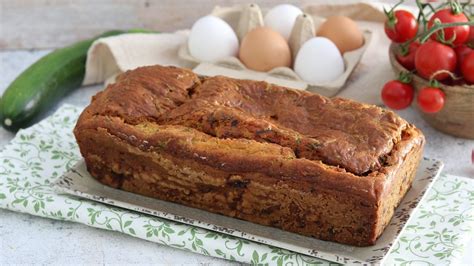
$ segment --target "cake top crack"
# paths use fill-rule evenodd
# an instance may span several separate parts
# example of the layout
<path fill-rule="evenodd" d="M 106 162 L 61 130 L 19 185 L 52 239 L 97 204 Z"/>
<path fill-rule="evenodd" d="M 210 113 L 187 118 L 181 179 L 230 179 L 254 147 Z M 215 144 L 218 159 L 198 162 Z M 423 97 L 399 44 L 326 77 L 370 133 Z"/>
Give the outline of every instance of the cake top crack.
<path fill-rule="evenodd" d="M 160 125 L 177 125 L 191 128 L 220 139 L 246 139 L 278 145 L 293 153 L 291 156 L 322 162 L 328 165 L 337 166 L 357 175 L 366 175 L 383 167 L 395 144 L 401 140 L 404 130 L 410 125 L 394 113 L 375 106 L 340 98 L 328 98 L 309 92 L 281 87 L 264 82 L 234 79 L 220 76 L 207 78 L 200 77 L 189 70 L 174 67 L 148 66 L 125 72 L 119 76 L 116 82 L 94 97 L 90 112 L 94 115 L 120 117 L 126 123 L 133 125 L 150 122 Z"/>

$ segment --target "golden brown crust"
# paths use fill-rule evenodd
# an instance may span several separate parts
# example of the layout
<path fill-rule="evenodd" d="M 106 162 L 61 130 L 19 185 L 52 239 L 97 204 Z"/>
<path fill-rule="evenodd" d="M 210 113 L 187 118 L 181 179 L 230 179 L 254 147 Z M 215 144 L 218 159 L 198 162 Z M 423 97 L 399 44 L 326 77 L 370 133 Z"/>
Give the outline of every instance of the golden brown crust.
<path fill-rule="evenodd" d="M 386 155 L 391 151 L 393 144 L 400 140 L 401 132 L 409 125 L 392 112 L 377 107 L 339 98 L 331 99 L 304 91 L 293 90 L 273 85 L 267 83 L 218 77 L 201 80 L 193 73 L 187 70 L 167 67 L 154 66 L 139 68 L 121 75 L 117 82 L 95 97 L 88 111 L 96 115 L 119 117 L 129 124 L 151 121 L 161 125 L 180 125 L 189 127 L 219 138 L 252 139 L 260 142 L 275 143 L 292 149 L 297 157 L 323 162 L 329 165 L 340 166 L 349 172 L 359 175 L 365 175 L 380 168 Z"/>
<path fill-rule="evenodd" d="M 93 175 L 104 183 L 135 192 L 181 203 L 319 238 L 358 245 L 373 244 L 393 214 L 393 210 L 410 186 L 424 142 L 422 133 L 392 112 L 376 107 L 338 98 L 330 99 L 318 95 L 259 82 L 220 77 L 201 79 L 189 70 L 170 67 L 153 66 L 141 68 L 121 74 L 116 83 L 94 97 L 93 101 L 82 114 L 75 129 L 75 134 L 86 162 Z M 288 193 L 289 199 L 280 206 L 293 204 L 300 193 L 306 194 L 313 198 L 326 199 L 328 212 L 339 199 L 341 209 L 352 209 L 356 220 L 340 221 L 338 214 L 323 220 L 324 211 L 316 211 L 315 207 L 326 209 L 309 200 L 300 206 L 300 225 L 291 221 L 292 211 L 286 212 L 275 208 L 270 211 L 251 204 L 243 195 L 260 193 L 254 190 L 277 190 L 281 186 L 295 194 Z M 146 181 L 147 172 L 136 157 L 152 157 L 148 163 L 159 170 L 165 166 L 157 158 L 164 157 L 192 173 L 204 173 L 208 180 L 188 180 L 190 186 L 207 187 L 206 192 L 189 189 L 204 195 L 185 196 L 169 192 L 166 187 L 160 187 L 164 181 L 156 176 Z M 241 197 L 230 202 L 217 195 L 228 192 L 222 188 L 232 175 L 245 179 Z M 181 175 L 163 170 L 162 175 L 168 175 L 168 180 L 179 180 Z M 210 199 L 213 204 L 223 204 L 216 211 L 206 203 Z M 100 145 L 101 141 L 111 144 L 104 150 Z M 127 168 L 127 159 L 136 160 L 133 165 Z M 355 213 L 367 213 L 367 219 L 363 219 Z M 118 157 L 112 156 L 119 148 L 123 149 Z M 223 184 L 212 186 L 207 183 L 212 181 Z M 114 168 L 110 166 L 118 161 L 122 163 Z M 116 176 L 127 177 L 122 180 Z"/>

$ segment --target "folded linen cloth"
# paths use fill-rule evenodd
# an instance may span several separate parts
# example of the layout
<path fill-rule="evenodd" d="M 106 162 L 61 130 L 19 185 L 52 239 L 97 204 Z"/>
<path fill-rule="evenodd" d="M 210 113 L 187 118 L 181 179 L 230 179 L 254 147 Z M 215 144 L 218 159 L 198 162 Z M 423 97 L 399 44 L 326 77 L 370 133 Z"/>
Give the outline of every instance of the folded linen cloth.
<path fill-rule="evenodd" d="M 184 61 L 179 59 L 178 54 L 179 47 L 187 40 L 188 30 L 184 30 L 173 33 L 150 34 L 146 33 L 138 33 L 119 35 L 100 39 L 96 41 L 88 51 L 86 66 L 86 74 L 82 85 L 89 85 L 103 82 L 113 77 L 119 73 L 142 66 L 159 64 L 164 65 L 172 65 L 182 67 L 192 67 Z"/>
<path fill-rule="evenodd" d="M 178 53 L 179 47 L 187 41 L 188 29 L 173 33 L 153 34 L 128 34 L 104 38 L 97 40 L 90 49 L 88 55 L 84 85 L 88 85 L 103 82 L 109 83 L 119 73 L 141 66 L 158 64 L 192 68 L 192 64 L 179 58 Z M 316 14 L 323 16 L 328 15 L 346 15 L 356 20 L 361 27 L 372 31 L 372 39 L 368 48 L 356 69 L 348 80 L 344 88 L 337 96 L 348 98 L 367 103 L 381 105 L 380 90 L 384 84 L 395 76 L 390 66 L 388 55 L 389 40 L 385 36 L 382 23 L 384 19 L 383 5 L 375 3 L 359 3 L 344 5 L 321 5 L 305 7 Z"/>

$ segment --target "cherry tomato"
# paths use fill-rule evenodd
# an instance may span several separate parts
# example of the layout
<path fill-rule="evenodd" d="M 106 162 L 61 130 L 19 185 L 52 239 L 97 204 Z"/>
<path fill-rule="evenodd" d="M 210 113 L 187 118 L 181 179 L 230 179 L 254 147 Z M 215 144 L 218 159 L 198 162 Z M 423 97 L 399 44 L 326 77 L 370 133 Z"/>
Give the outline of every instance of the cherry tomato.
<path fill-rule="evenodd" d="M 467 43 L 468 44 L 472 47 L 474 47 L 474 26 L 471 26 L 470 29 L 469 33 L 469 37 Z"/>
<path fill-rule="evenodd" d="M 436 113 L 440 111 L 444 106 L 445 100 L 445 93 L 438 88 L 432 87 L 425 87 L 418 92 L 417 101 L 419 107 L 423 112 L 428 113 Z"/>
<path fill-rule="evenodd" d="M 413 14 L 407 11 L 403 10 L 398 10 L 393 13 L 393 18 L 389 18 L 385 23 L 385 32 L 389 39 L 390 39 L 394 42 L 399 43 L 405 42 L 412 39 L 416 36 L 418 29 L 418 24 L 416 19 Z"/>
<path fill-rule="evenodd" d="M 456 53 L 457 57 L 457 63 L 459 67 L 459 70 L 465 57 L 474 50 L 466 45 L 462 45 L 455 48 L 454 49 Z"/>
<path fill-rule="evenodd" d="M 434 19 L 439 19 L 441 23 L 446 24 L 444 23 L 465 22 L 469 22 L 468 18 L 466 17 L 464 13 L 454 14 L 450 7 L 446 9 L 442 9 L 436 12 L 430 19 L 428 23 L 429 30 L 434 24 Z M 470 30 L 468 25 L 464 25 L 462 26 L 449 27 L 443 29 L 444 33 L 444 38 L 446 41 L 450 40 L 454 37 L 453 44 L 456 46 L 464 43 L 468 40 L 469 36 Z M 438 32 L 431 35 L 431 39 L 438 40 Z"/>
<path fill-rule="evenodd" d="M 418 42 L 411 42 L 409 46 L 407 54 L 403 55 L 402 56 L 401 52 L 396 54 L 396 58 L 399 63 L 408 70 L 412 70 L 415 69 L 415 57 L 416 51 L 420 45 L 420 43 Z"/>
<path fill-rule="evenodd" d="M 407 84 L 397 80 L 393 80 L 386 83 L 383 88 L 381 94 L 382 99 L 385 105 L 392 109 L 399 110 L 406 108 L 410 105 L 412 101 L 414 96 L 414 92 L 413 87 L 409 84 Z"/>
<path fill-rule="evenodd" d="M 426 79 L 430 79 L 433 74 L 439 71 L 444 70 L 448 71 L 453 73 L 456 68 L 457 60 L 455 51 L 450 47 L 446 45 L 433 41 L 428 41 L 420 46 L 417 50 L 415 56 L 415 67 L 418 72 L 420 76 Z M 440 73 L 433 78 L 440 81 L 449 77 L 449 73 Z"/>
<path fill-rule="evenodd" d="M 465 80 L 469 83 L 472 84 L 474 84 L 474 51 L 470 53 L 465 57 L 463 62 L 461 66 L 461 71 Z"/>

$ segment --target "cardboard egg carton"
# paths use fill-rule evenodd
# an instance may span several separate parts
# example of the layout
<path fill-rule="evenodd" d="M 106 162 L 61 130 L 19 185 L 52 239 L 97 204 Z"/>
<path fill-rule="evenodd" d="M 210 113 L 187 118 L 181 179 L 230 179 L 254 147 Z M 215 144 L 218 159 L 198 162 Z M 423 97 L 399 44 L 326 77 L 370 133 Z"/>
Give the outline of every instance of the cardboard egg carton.
<path fill-rule="evenodd" d="M 350 75 L 354 70 L 361 59 L 371 40 L 372 33 L 367 30 L 363 30 L 364 42 L 363 46 L 355 50 L 343 54 L 345 70 L 337 79 L 330 82 L 318 84 L 311 84 L 301 79 L 293 69 L 286 67 L 278 67 L 266 72 L 260 72 L 249 69 L 236 57 L 231 57 L 223 58 L 215 62 L 202 62 L 192 56 L 189 52 L 187 42 L 182 45 L 179 50 L 179 57 L 195 65 L 193 71 L 198 74 L 206 76 L 210 76 L 223 75 L 235 78 L 244 79 L 259 80 L 283 86 L 315 92 L 330 97 L 335 95 L 342 89 Z M 239 40 L 239 44 L 246 34 L 253 29 L 264 25 L 262 12 L 258 5 L 254 4 L 248 4 L 239 6 L 227 7 L 215 7 L 211 14 L 220 18 L 227 22 L 235 32 Z M 297 17 L 288 42 L 292 53 L 292 59 L 294 60 L 302 44 L 315 36 L 315 30 L 325 19 L 312 13 L 310 9 L 306 9 L 305 12 Z"/>

